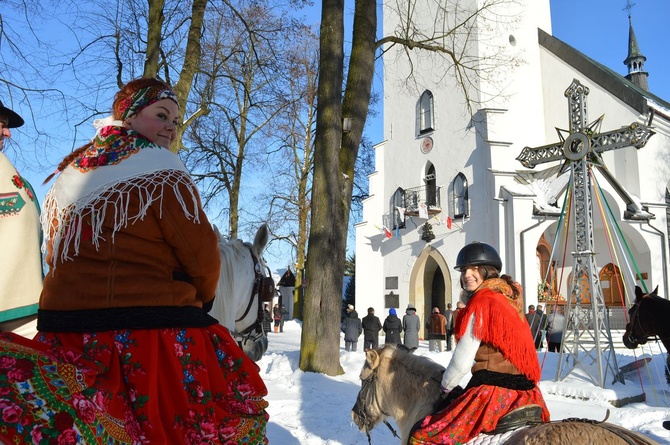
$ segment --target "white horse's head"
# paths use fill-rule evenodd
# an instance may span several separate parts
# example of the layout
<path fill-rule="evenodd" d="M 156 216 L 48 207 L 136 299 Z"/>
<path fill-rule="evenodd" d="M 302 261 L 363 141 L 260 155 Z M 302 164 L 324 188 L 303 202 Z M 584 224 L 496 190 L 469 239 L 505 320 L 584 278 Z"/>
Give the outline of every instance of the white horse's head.
<path fill-rule="evenodd" d="M 268 269 L 262 257 L 262 253 L 268 241 L 269 233 L 267 225 L 263 224 L 256 233 L 253 244 L 246 243 L 239 240 L 225 241 L 216 227 L 221 258 L 221 270 L 211 315 L 228 329 L 247 355 L 254 361 L 258 361 L 267 349 L 268 344 L 267 337 L 262 331 L 263 307 L 263 300 L 271 299 L 274 295 L 274 285 Z"/>

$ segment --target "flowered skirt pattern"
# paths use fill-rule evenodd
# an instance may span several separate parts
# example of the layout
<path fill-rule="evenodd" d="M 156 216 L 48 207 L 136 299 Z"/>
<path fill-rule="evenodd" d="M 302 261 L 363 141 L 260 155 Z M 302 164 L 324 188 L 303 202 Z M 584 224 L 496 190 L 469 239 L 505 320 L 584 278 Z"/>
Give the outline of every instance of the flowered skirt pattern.
<path fill-rule="evenodd" d="M 216 325 L 205 328 L 105 331 L 97 333 L 39 334 L 35 341 L 8 333 L 0 333 L 0 443 L 69 444 L 227 444 L 267 444 L 265 433 L 268 416 L 265 410 L 267 390 L 259 374 L 259 367 L 244 355 L 225 328 Z"/>
<path fill-rule="evenodd" d="M 527 391 L 513 390 L 491 385 L 481 385 L 469 389 L 443 410 L 432 415 L 427 416 L 409 440 L 410 445 L 440 444 L 445 445 L 459 445 L 464 444 L 482 432 L 490 432 L 494 430 L 500 418 L 511 411 L 519 407 L 531 404 L 539 404 L 543 410 L 543 421 L 549 422 L 549 413 L 539 388 L 535 388 Z"/>

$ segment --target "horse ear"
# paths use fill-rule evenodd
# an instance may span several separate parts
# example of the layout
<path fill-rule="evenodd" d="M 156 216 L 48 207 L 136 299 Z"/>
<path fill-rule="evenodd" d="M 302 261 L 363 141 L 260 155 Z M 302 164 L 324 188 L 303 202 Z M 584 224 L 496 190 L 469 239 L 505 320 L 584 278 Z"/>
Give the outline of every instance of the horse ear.
<path fill-rule="evenodd" d="M 648 296 L 654 296 L 654 297 L 658 296 L 658 285 L 657 285 L 653 292 Z"/>
<path fill-rule="evenodd" d="M 635 291 L 636 301 L 640 301 L 643 296 L 644 295 L 642 289 L 638 286 L 636 284 L 635 289 Z"/>
<path fill-rule="evenodd" d="M 365 351 L 366 356 L 366 360 L 368 364 L 371 369 L 376 369 L 379 365 L 381 359 L 378 353 L 375 349 L 369 349 Z"/>
<path fill-rule="evenodd" d="M 255 236 L 253 244 L 256 254 L 260 256 L 266 245 L 269 239 L 269 230 L 267 224 L 263 223 L 259 228 Z"/>

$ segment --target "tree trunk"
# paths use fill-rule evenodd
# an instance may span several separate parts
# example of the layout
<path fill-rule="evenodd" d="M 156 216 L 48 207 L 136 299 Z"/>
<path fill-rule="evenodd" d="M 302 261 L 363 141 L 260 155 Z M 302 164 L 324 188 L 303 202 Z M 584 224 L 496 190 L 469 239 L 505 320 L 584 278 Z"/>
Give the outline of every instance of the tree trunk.
<path fill-rule="evenodd" d="M 200 64 L 202 47 L 201 46 L 201 40 L 204 28 L 204 17 L 208 0 L 193 0 L 191 12 L 191 22 L 189 27 L 188 38 L 186 48 L 184 55 L 184 62 L 181 69 L 177 83 L 173 85 L 175 93 L 178 99 L 179 105 L 182 115 L 182 122 L 185 122 L 185 114 L 187 100 L 193 84 L 193 80 Z M 174 144 L 170 148 L 174 151 L 178 151 L 183 147 L 182 138 L 187 125 L 183 124 L 178 126 L 177 131 L 177 137 Z M 207 112 L 206 108 L 202 107 L 197 111 L 195 116 L 191 116 L 190 122 L 200 115 Z"/>
<path fill-rule="evenodd" d="M 338 375 L 343 373 L 339 360 L 340 332 L 340 314 L 346 253 L 347 231 L 352 192 L 354 167 L 369 104 L 374 66 L 376 19 L 376 5 L 374 0 L 356 0 L 352 47 L 346 91 L 342 102 L 344 22 L 343 0 L 324 0 L 322 10 L 319 79 L 311 224 L 307 261 L 307 276 L 301 348 L 300 365 L 301 370 L 320 372 L 330 375 Z M 342 136 L 342 117 L 350 118 L 352 122 L 351 130 Z"/>
<path fill-rule="evenodd" d="M 146 55 L 144 67 L 143 77 L 156 77 L 158 72 L 160 48 L 162 40 L 162 31 L 164 19 L 164 12 L 165 0 L 148 0 L 148 21 L 147 40 Z"/>

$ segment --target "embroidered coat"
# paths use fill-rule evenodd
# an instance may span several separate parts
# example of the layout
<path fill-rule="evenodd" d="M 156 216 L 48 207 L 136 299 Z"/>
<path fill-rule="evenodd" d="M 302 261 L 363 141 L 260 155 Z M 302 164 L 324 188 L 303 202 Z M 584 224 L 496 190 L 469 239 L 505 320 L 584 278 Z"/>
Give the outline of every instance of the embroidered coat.
<path fill-rule="evenodd" d="M 31 185 L 22 177 L 4 154 L 0 152 L 0 246 L 2 254 L 0 260 L 0 330 L 4 331 L 11 330 L 31 338 L 36 334 L 34 316 L 37 312 L 37 305 L 42 287 L 42 259 L 40 251 L 41 232 L 38 202 Z M 25 317 L 32 316 L 30 324 L 24 323 Z"/>

